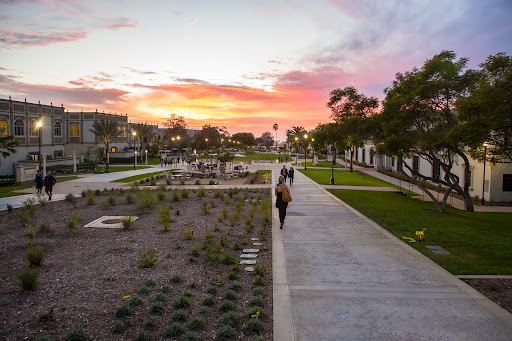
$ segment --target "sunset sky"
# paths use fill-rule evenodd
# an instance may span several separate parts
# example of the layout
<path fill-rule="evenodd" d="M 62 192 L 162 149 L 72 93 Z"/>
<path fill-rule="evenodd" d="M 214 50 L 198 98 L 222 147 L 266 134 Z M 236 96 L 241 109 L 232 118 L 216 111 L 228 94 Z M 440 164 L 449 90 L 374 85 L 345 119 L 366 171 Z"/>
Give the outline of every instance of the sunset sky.
<path fill-rule="evenodd" d="M 365 0 L 230 0 L 149 0 L 143 1 L 97 0 L 0 0 L 0 97 L 59 105 L 63 103 L 67 110 L 94 110 L 127 114 L 132 121 L 161 123 L 172 113 L 184 115 L 190 127 L 199 128 L 205 124 L 226 126 L 230 133 L 249 131 L 258 136 L 265 131 L 271 131 L 274 123 L 279 123 L 278 139 L 291 126 L 304 126 L 309 129 L 330 119 L 326 105 L 330 90 L 352 85 L 367 95 L 383 98 L 383 90 L 393 79 L 395 73 L 410 70 L 444 49 L 453 50 L 461 57 L 470 57 L 470 67 L 475 68 L 489 55 L 501 52 L 512 54 L 512 1 L 412 0 Z"/>

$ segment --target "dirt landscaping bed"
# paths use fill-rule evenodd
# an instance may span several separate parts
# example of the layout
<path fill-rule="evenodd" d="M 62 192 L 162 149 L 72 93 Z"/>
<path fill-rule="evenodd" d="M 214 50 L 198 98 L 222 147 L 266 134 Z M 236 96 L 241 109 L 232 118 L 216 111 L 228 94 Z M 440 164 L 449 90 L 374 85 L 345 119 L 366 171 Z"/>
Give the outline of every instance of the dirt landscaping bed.
<path fill-rule="evenodd" d="M 132 190 L 89 193 L 88 197 L 76 199 L 75 203 L 63 201 L 40 205 L 25 227 L 20 221 L 28 208 L 0 212 L 0 270 L 2 274 L 0 285 L 0 334 L 4 340 L 36 340 L 47 335 L 49 340 L 63 340 L 72 332 L 82 328 L 89 340 L 221 340 L 272 340 L 272 330 L 271 207 L 268 189 L 215 191 L 189 190 L 181 190 Z M 18 274 L 28 263 L 25 257 L 28 248 L 26 228 L 29 224 L 36 232 L 32 247 L 44 247 L 44 259 L 38 271 L 39 287 L 33 290 L 23 290 L 19 285 Z M 139 216 L 131 229 L 87 228 L 82 226 L 103 216 L 125 216 Z M 247 272 L 244 265 L 238 265 L 243 249 L 258 248 L 256 272 Z M 137 265 L 141 259 L 139 253 L 154 249 L 156 260 L 154 266 L 146 268 Z M 75 233 L 70 231 L 65 221 L 75 214 L 81 218 Z M 162 207 L 170 208 L 172 220 L 169 224 L 168 213 Z M 45 222 L 49 223 L 51 232 L 37 231 L 48 226 Z M 262 246 L 254 246 L 253 242 L 260 242 Z M 163 231 L 168 223 L 169 232 Z M 152 263 L 149 256 L 146 265 Z"/>
<path fill-rule="evenodd" d="M 512 313 L 512 280 L 508 279 L 466 279 L 462 280 L 479 292 L 511 313 Z"/>

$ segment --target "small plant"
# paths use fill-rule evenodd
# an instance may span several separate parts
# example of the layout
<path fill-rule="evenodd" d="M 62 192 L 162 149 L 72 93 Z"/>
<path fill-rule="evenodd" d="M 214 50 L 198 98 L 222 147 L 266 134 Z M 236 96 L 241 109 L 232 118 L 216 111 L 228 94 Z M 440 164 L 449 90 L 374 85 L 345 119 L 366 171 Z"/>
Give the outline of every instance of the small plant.
<path fill-rule="evenodd" d="M 172 181 L 168 179 L 166 181 L 166 185 L 171 186 L 172 185 Z"/>
<path fill-rule="evenodd" d="M 70 331 L 65 338 L 66 341 L 85 341 L 89 340 L 89 337 L 87 335 L 87 334 L 84 329 L 81 328 Z"/>
<path fill-rule="evenodd" d="M 263 288 L 262 287 L 258 287 L 253 290 L 253 295 L 256 296 L 263 296 L 264 292 Z"/>
<path fill-rule="evenodd" d="M 214 193 L 214 198 L 218 198 L 223 199 L 224 197 L 224 192 L 221 190 L 216 190 Z"/>
<path fill-rule="evenodd" d="M 105 208 L 113 206 L 116 206 L 118 203 L 117 198 L 114 194 L 110 193 L 101 204 L 101 206 Z"/>
<path fill-rule="evenodd" d="M 167 301 L 168 297 L 162 292 L 158 292 L 153 298 L 153 302 L 155 302 L 159 301 L 163 302 Z"/>
<path fill-rule="evenodd" d="M 48 320 L 53 318 L 54 314 L 54 312 L 55 306 L 51 306 L 48 310 L 48 311 L 40 313 L 39 314 L 38 316 L 40 320 Z"/>
<path fill-rule="evenodd" d="M 206 202 L 203 202 L 203 203 L 201 208 L 204 214 L 209 214 L 210 210 L 210 208 Z"/>
<path fill-rule="evenodd" d="M 130 230 L 133 226 L 135 224 L 135 220 L 133 216 L 129 215 L 126 215 L 121 218 L 121 223 L 124 230 Z"/>
<path fill-rule="evenodd" d="M 217 292 L 217 287 L 212 285 L 213 286 L 208 286 L 206 290 L 207 293 L 214 294 Z"/>
<path fill-rule="evenodd" d="M 165 293 L 170 293 L 171 291 L 171 286 L 170 286 L 166 284 L 161 287 L 160 292 Z"/>
<path fill-rule="evenodd" d="M 133 316 L 134 312 L 133 308 L 130 305 L 126 304 L 116 308 L 115 315 L 115 317 L 120 318 L 129 317 Z"/>
<path fill-rule="evenodd" d="M 184 326 L 179 323 L 175 322 L 167 327 L 164 331 L 163 336 L 166 337 L 175 337 L 180 335 L 184 333 L 186 331 L 185 330 Z"/>
<path fill-rule="evenodd" d="M 189 224 L 187 230 L 186 228 L 183 234 L 183 240 L 193 240 L 194 238 L 194 233 L 190 225 Z"/>
<path fill-rule="evenodd" d="M 65 201 L 70 202 L 68 203 L 76 204 L 76 200 L 75 196 L 71 193 L 68 193 L 65 197 Z"/>
<path fill-rule="evenodd" d="M 217 224 L 216 224 L 213 229 L 214 232 L 221 232 L 222 231 L 221 228 L 219 228 Z"/>
<path fill-rule="evenodd" d="M 36 233 L 32 226 L 30 225 L 28 225 L 25 230 L 24 232 L 24 236 L 27 237 L 27 244 L 30 248 L 32 245 L 33 239 L 35 238 L 36 234 Z"/>
<path fill-rule="evenodd" d="M 260 239 L 263 241 L 267 240 L 268 230 L 264 228 L 263 228 L 259 231 L 260 235 Z"/>
<path fill-rule="evenodd" d="M 36 199 L 34 197 L 30 197 L 28 198 L 22 202 L 23 207 L 28 210 L 30 210 L 36 202 Z"/>
<path fill-rule="evenodd" d="M 223 314 L 223 323 L 226 325 L 234 326 L 236 325 L 238 321 L 238 317 L 235 311 L 230 311 Z"/>
<path fill-rule="evenodd" d="M 253 284 L 257 286 L 265 286 L 265 282 L 263 276 L 259 275 L 256 275 L 253 280 Z"/>
<path fill-rule="evenodd" d="M 236 292 L 232 290 L 228 290 L 225 294 L 224 297 L 229 300 L 233 300 L 237 298 Z"/>
<path fill-rule="evenodd" d="M 233 256 L 228 253 L 226 253 L 222 259 L 219 261 L 222 263 L 228 265 L 236 264 L 237 263 L 237 259 Z"/>
<path fill-rule="evenodd" d="M 199 310 L 199 314 L 206 315 L 209 313 L 209 309 L 206 307 L 201 307 Z"/>
<path fill-rule="evenodd" d="M 42 206 L 43 206 L 48 203 L 48 198 L 45 196 L 40 196 L 39 198 L 38 196 L 37 202 Z"/>
<path fill-rule="evenodd" d="M 139 255 L 137 259 L 137 265 L 142 268 L 149 268 L 153 267 L 156 263 L 157 262 L 157 258 L 155 255 L 155 250 L 151 249 L 149 249 L 145 251 L 139 251 Z"/>
<path fill-rule="evenodd" d="M 228 272 L 227 276 L 229 280 L 234 280 L 238 278 L 238 274 L 236 272 L 232 271 L 231 271 L 229 272 Z"/>
<path fill-rule="evenodd" d="M 129 204 L 131 204 L 135 203 L 135 199 L 134 195 L 130 192 L 128 192 L 126 196 L 126 202 Z"/>
<path fill-rule="evenodd" d="M 219 277 L 218 276 L 214 276 L 210 281 L 210 282 L 212 285 L 221 286 L 224 284 L 223 280 Z"/>
<path fill-rule="evenodd" d="M 227 197 L 224 197 L 224 200 L 225 204 L 230 204 L 231 201 L 229 196 L 225 196 Z"/>
<path fill-rule="evenodd" d="M 229 288 L 230 290 L 239 291 L 242 289 L 242 285 L 241 283 L 237 281 L 233 281 L 230 287 Z"/>
<path fill-rule="evenodd" d="M 48 221 L 44 221 L 40 223 L 38 227 L 38 232 L 43 233 L 48 233 L 53 231 L 53 227 L 52 227 L 51 223 L 47 222 Z"/>
<path fill-rule="evenodd" d="M 194 184 L 197 185 L 201 185 L 201 183 L 199 179 L 197 179 Z"/>
<path fill-rule="evenodd" d="M 193 295 L 193 293 L 191 291 L 185 290 L 184 289 L 183 294 L 184 296 L 188 297 L 192 297 Z"/>
<path fill-rule="evenodd" d="M 218 340 L 230 340 L 234 338 L 236 334 L 236 332 L 234 328 L 228 325 L 225 325 L 218 329 L 216 336 Z"/>
<path fill-rule="evenodd" d="M 263 327 L 263 323 L 261 322 L 259 318 L 252 318 L 246 322 L 243 328 L 243 331 L 245 335 L 248 335 L 255 332 L 259 332 L 262 331 Z"/>
<path fill-rule="evenodd" d="M 198 339 L 198 335 L 197 333 L 193 331 L 189 331 L 182 336 L 181 341 L 197 341 Z"/>
<path fill-rule="evenodd" d="M 44 251 L 43 247 L 38 247 L 36 248 L 30 248 L 27 250 L 25 255 L 27 260 L 31 265 L 36 266 L 40 266 L 44 258 Z"/>
<path fill-rule="evenodd" d="M 68 231 L 72 233 L 76 232 L 76 228 L 79 223 L 80 223 L 81 219 L 78 214 L 73 214 L 73 215 L 65 220 L 65 224 Z"/>
<path fill-rule="evenodd" d="M 210 208 L 215 208 L 216 206 L 215 202 L 212 200 L 210 200 Z"/>
<path fill-rule="evenodd" d="M 143 302 L 142 298 L 138 296 L 133 296 L 127 301 L 130 306 L 134 307 L 142 304 Z"/>
<path fill-rule="evenodd" d="M 230 218 L 230 222 L 231 226 L 234 226 L 235 224 L 238 220 L 240 216 L 240 211 L 236 210 L 237 211 L 233 212 L 232 216 Z"/>
<path fill-rule="evenodd" d="M 246 318 L 249 319 L 254 318 L 258 318 L 263 316 L 264 312 L 263 308 L 259 306 L 252 306 L 245 314 Z"/>
<path fill-rule="evenodd" d="M 184 188 L 181 191 L 181 197 L 184 199 L 188 198 L 189 196 L 190 191 L 188 189 Z"/>
<path fill-rule="evenodd" d="M 186 185 L 185 184 L 184 180 L 180 180 L 180 183 L 179 181 L 180 186 Z"/>
<path fill-rule="evenodd" d="M 144 283 L 144 285 L 148 286 L 152 286 L 156 285 L 156 281 L 152 278 L 148 278 Z"/>
<path fill-rule="evenodd" d="M 158 317 L 156 316 L 150 316 L 143 322 L 143 326 L 146 328 L 149 328 L 155 325 L 158 319 Z"/>
<path fill-rule="evenodd" d="M 116 320 L 118 321 L 115 321 L 113 326 L 111 328 L 113 334 L 119 334 L 123 333 L 126 327 L 122 321 Z"/>
<path fill-rule="evenodd" d="M 170 281 L 173 283 L 180 283 L 182 281 L 182 277 L 178 274 L 176 274 L 170 277 Z"/>
<path fill-rule="evenodd" d="M 199 288 L 199 283 L 197 281 L 193 281 L 187 286 L 192 289 L 196 289 Z"/>
<path fill-rule="evenodd" d="M 213 295 L 206 295 L 202 300 L 202 304 L 205 306 L 209 306 L 213 305 L 215 300 Z"/>
<path fill-rule="evenodd" d="M 216 184 L 215 180 L 210 180 L 209 183 L 209 185 L 215 185 Z"/>
<path fill-rule="evenodd" d="M 139 330 L 134 338 L 134 341 L 149 341 L 150 339 L 150 337 L 148 333 L 143 330 Z"/>
<path fill-rule="evenodd" d="M 170 230 L 172 218 L 172 215 L 170 207 L 163 207 L 159 210 L 159 214 L 158 218 L 155 218 L 155 221 L 160 225 L 161 225 L 164 231 L 167 232 Z"/>
<path fill-rule="evenodd" d="M 263 307 L 264 305 L 263 299 L 262 296 L 254 296 L 250 298 L 248 302 L 250 307 L 258 306 Z"/>
<path fill-rule="evenodd" d="M 178 322 L 183 321 L 186 319 L 187 315 L 186 311 L 182 309 L 178 309 L 173 312 L 170 317 L 171 317 L 172 320 Z"/>
<path fill-rule="evenodd" d="M 137 206 L 137 210 L 142 211 L 148 209 L 154 208 L 156 204 L 156 200 L 154 195 L 153 194 L 150 189 L 146 189 L 142 191 L 140 199 Z"/>
<path fill-rule="evenodd" d="M 190 305 L 189 301 L 187 297 L 183 295 L 181 295 L 172 302 L 172 306 L 176 309 L 182 308 L 186 308 L 190 306 Z"/>
<path fill-rule="evenodd" d="M 138 288 L 136 292 L 139 294 L 145 295 L 143 294 L 148 294 L 150 291 L 149 287 L 146 285 L 142 285 L 142 286 Z"/>
<path fill-rule="evenodd" d="M 165 308 L 165 306 L 163 302 L 161 301 L 155 301 L 157 302 L 153 302 L 150 309 L 151 312 L 157 314 L 161 314 L 164 312 Z"/>
<path fill-rule="evenodd" d="M 221 302 L 218 307 L 219 311 L 223 312 L 227 312 L 235 309 L 235 303 L 231 301 L 226 299 Z"/>
<path fill-rule="evenodd" d="M 95 195 L 97 196 L 101 196 L 101 190 L 100 189 L 96 189 L 94 192 Z"/>
<path fill-rule="evenodd" d="M 233 250 L 240 250 L 241 248 L 238 242 L 239 241 L 235 241 L 233 245 Z"/>
<path fill-rule="evenodd" d="M 206 323 L 204 319 L 200 317 L 192 317 L 189 321 L 188 328 L 193 331 L 201 330 L 205 328 Z"/>
<path fill-rule="evenodd" d="M 30 213 L 28 212 L 22 211 L 20 211 L 16 213 L 16 216 L 20 223 L 24 226 L 29 222 L 32 217 Z"/>
<path fill-rule="evenodd" d="M 178 202 L 181 198 L 181 192 L 178 188 L 174 188 L 171 195 L 172 199 L 174 202 Z"/>
<path fill-rule="evenodd" d="M 10 213 L 12 213 L 14 209 L 12 205 L 8 204 L 5 206 L 7 207 L 7 211 Z"/>

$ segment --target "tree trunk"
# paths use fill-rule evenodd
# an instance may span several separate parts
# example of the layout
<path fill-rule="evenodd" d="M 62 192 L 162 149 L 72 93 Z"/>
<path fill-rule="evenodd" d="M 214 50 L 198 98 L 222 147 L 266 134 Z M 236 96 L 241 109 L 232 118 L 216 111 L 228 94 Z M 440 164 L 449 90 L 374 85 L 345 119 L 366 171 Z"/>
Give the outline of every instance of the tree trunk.
<path fill-rule="evenodd" d="M 469 161 L 466 155 L 459 151 L 457 153 L 463 158 L 465 166 L 464 167 L 464 184 L 463 193 L 462 195 L 464 200 L 465 206 L 465 210 L 470 212 L 474 212 L 474 205 L 471 197 L 469 193 L 469 184 L 468 180 L 470 175 L 470 168 Z"/>
<path fill-rule="evenodd" d="M 105 152 L 106 162 L 105 160 L 106 164 L 106 173 L 110 172 L 109 171 L 109 145 L 108 140 L 105 144 Z"/>
<path fill-rule="evenodd" d="M 408 180 L 413 183 L 425 193 L 432 201 L 435 205 L 439 213 L 446 213 L 446 205 L 444 205 L 440 202 L 437 199 L 429 190 L 421 185 L 417 179 L 408 175 L 403 169 L 404 165 L 412 174 L 412 170 L 402 158 L 400 158 L 401 165 L 400 170 L 399 172 L 404 175 L 405 175 Z"/>
<path fill-rule="evenodd" d="M 353 159 L 354 151 L 354 147 L 352 144 L 350 147 L 350 165 L 349 172 L 352 173 L 353 173 Z"/>

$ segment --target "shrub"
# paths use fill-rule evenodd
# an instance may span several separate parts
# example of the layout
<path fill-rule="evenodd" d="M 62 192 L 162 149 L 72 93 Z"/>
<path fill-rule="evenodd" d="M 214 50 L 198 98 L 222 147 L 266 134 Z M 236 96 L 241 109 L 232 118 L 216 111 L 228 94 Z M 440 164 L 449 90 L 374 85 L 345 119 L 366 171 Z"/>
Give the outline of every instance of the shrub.
<path fill-rule="evenodd" d="M 181 191 L 181 197 L 184 199 L 188 198 L 189 196 L 190 191 L 188 189 L 184 188 Z"/>
<path fill-rule="evenodd" d="M 150 339 L 150 337 L 148 333 L 143 330 L 139 330 L 134 338 L 134 341 L 149 341 Z"/>
<path fill-rule="evenodd" d="M 157 302 L 153 302 L 151 306 L 150 311 L 157 314 L 162 314 L 164 311 L 165 310 L 164 303 L 160 301 L 155 301 Z"/>
<path fill-rule="evenodd" d="M 235 292 L 236 291 L 230 290 L 229 290 L 225 293 L 224 297 L 229 300 L 233 300 L 237 298 L 237 296 Z"/>
<path fill-rule="evenodd" d="M 153 302 L 155 302 L 159 301 L 163 302 L 167 301 L 168 297 L 163 293 L 162 292 L 158 292 L 153 298 Z"/>
<path fill-rule="evenodd" d="M 86 333 L 84 329 L 81 328 L 70 331 L 65 338 L 66 341 L 85 341 L 89 340 L 89 338 Z"/>
<path fill-rule="evenodd" d="M 231 226 L 234 226 L 235 224 L 238 220 L 240 216 L 240 211 L 236 210 L 238 211 L 233 212 L 232 216 L 230 218 L 230 222 Z"/>
<path fill-rule="evenodd" d="M 24 232 L 24 236 L 27 237 L 27 244 L 29 247 L 32 246 L 32 242 L 36 235 L 35 231 L 31 225 L 28 225 L 25 230 Z"/>
<path fill-rule="evenodd" d="M 115 317 L 121 318 L 125 317 L 129 317 L 133 316 L 134 311 L 132 307 L 130 305 L 126 304 L 116 308 L 115 315 Z"/>
<path fill-rule="evenodd" d="M 243 328 L 243 331 L 245 335 L 248 335 L 255 332 L 259 332 L 262 331 L 263 327 L 263 323 L 261 322 L 259 318 L 252 318 L 246 322 Z"/>
<path fill-rule="evenodd" d="M 213 285 L 220 286 L 224 284 L 223 280 L 219 277 L 217 276 L 215 276 L 211 278 L 210 283 Z"/>
<path fill-rule="evenodd" d="M 41 233 L 48 233 L 53 231 L 53 227 L 52 227 L 51 223 L 47 222 L 48 221 L 44 221 L 40 223 L 37 230 Z"/>
<path fill-rule="evenodd" d="M 198 339 L 198 334 L 196 332 L 190 331 L 189 331 L 182 336 L 181 341 L 197 341 Z"/>
<path fill-rule="evenodd" d="M 148 319 L 147 319 L 143 322 L 143 326 L 146 328 L 148 328 L 154 326 L 156 323 L 158 318 L 155 316 L 149 316 Z"/>
<path fill-rule="evenodd" d="M 215 185 L 216 184 L 215 180 L 210 180 L 209 183 L 209 185 Z"/>
<path fill-rule="evenodd" d="M 49 311 L 40 313 L 39 314 L 38 316 L 40 320 L 48 320 L 53 318 L 54 314 L 54 312 L 55 306 L 51 306 L 48 310 Z"/>
<path fill-rule="evenodd" d="M 215 300 L 214 301 L 214 296 L 210 295 L 205 296 L 202 300 L 202 304 L 205 306 L 209 306 L 213 305 Z"/>
<path fill-rule="evenodd" d="M 223 300 L 219 305 L 218 307 L 219 311 L 224 312 L 230 311 L 235 309 L 235 303 L 229 300 Z"/>
<path fill-rule="evenodd" d="M 34 268 L 28 266 L 19 271 L 18 276 L 19 283 L 20 287 L 24 289 L 25 290 L 33 290 L 37 288 L 38 288 L 39 284 L 38 274 L 38 270 Z"/>
<path fill-rule="evenodd" d="M 182 321 L 183 321 L 186 319 L 187 315 L 186 311 L 182 309 L 178 309 L 173 312 L 170 317 L 171 317 L 172 320 L 177 322 Z"/>
<path fill-rule="evenodd" d="M 22 202 L 24 208 L 28 210 L 30 210 L 36 202 L 36 199 L 34 197 L 30 197 L 28 198 Z"/>
<path fill-rule="evenodd" d="M 144 283 L 144 285 L 151 286 L 152 286 L 156 285 L 156 281 L 152 278 L 148 278 Z"/>
<path fill-rule="evenodd" d="M 196 180 L 194 184 L 197 185 L 201 185 L 201 183 L 199 179 L 197 180 Z"/>
<path fill-rule="evenodd" d="M 184 180 L 180 180 L 179 184 L 181 185 L 185 185 L 185 184 Z"/>
<path fill-rule="evenodd" d="M 126 196 L 126 202 L 129 204 L 133 204 L 135 202 L 135 198 L 133 194 L 129 192 L 128 192 Z"/>
<path fill-rule="evenodd" d="M 117 198 L 114 194 L 110 193 L 105 199 L 102 203 L 101 206 L 105 208 L 107 207 L 116 206 L 118 203 Z"/>
<path fill-rule="evenodd" d="M 97 196 L 101 196 L 101 190 L 100 189 L 96 189 L 94 192 L 95 195 Z"/>
<path fill-rule="evenodd" d="M 133 216 L 129 215 L 126 215 L 121 218 L 121 223 L 124 230 L 129 230 L 135 224 L 135 220 Z"/>
<path fill-rule="evenodd" d="M 195 331 L 204 329 L 206 324 L 204 319 L 200 317 L 192 317 L 189 321 L 188 327 L 190 328 L 188 329 Z"/>
<path fill-rule="evenodd" d="M 45 196 L 39 196 L 37 200 L 40 205 L 43 206 L 48 203 L 48 198 Z"/>
<path fill-rule="evenodd" d="M 230 200 L 231 201 L 229 196 L 225 196 L 227 197 L 224 197 L 224 201 L 226 204 L 230 204 Z"/>
<path fill-rule="evenodd" d="M 236 334 L 236 332 L 232 327 L 228 325 L 225 325 L 218 329 L 216 336 L 218 340 L 230 340 L 234 338 Z"/>
<path fill-rule="evenodd" d="M 70 203 L 74 204 L 76 203 L 76 199 L 74 195 L 72 193 L 68 193 L 65 197 L 65 201 L 69 202 Z"/>
<path fill-rule="evenodd" d="M 245 315 L 247 319 L 256 318 L 263 316 L 264 312 L 263 308 L 259 306 L 252 306 L 245 314 Z"/>
<path fill-rule="evenodd" d="M 238 278 L 238 274 L 236 272 L 232 271 L 231 271 L 229 272 L 228 272 L 227 276 L 229 280 L 234 280 Z"/>
<path fill-rule="evenodd" d="M 205 315 L 208 314 L 209 310 L 207 307 L 201 307 L 199 310 L 199 314 Z"/>
<path fill-rule="evenodd" d="M 81 220 L 81 219 L 78 214 L 73 214 L 73 215 L 65 220 L 65 224 L 68 231 L 72 233 L 76 232 L 76 228 L 79 223 Z"/>
<path fill-rule="evenodd" d="M 199 287 L 199 283 L 196 281 L 192 281 L 188 286 L 189 288 L 196 289 Z"/>
<path fill-rule="evenodd" d="M 160 292 L 165 293 L 170 293 L 171 291 L 171 287 L 168 285 L 166 284 L 162 286 L 160 290 Z"/>
<path fill-rule="evenodd" d="M 172 192 L 172 196 L 171 194 L 172 199 L 174 202 L 178 202 L 181 198 L 181 193 L 179 189 L 178 188 L 174 188 Z"/>
<path fill-rule="evenodd" d="M 218 198 L 223 199 L 224 197 L 224 192 L 221 190 L 216 190 L 214 193 L 214 198 Z"/>
<path fill-rule="evenodd" d="M 239 241 L 235 241 L 233 245 L 233 250 L 240 250 L 241 248 L 238 242 Z"/>
<path fill-rule="evenodd" d="M 155 255 L 155 250 L 151 249 L 144 251 L 139 251 L 139 255 L 137 259 L 137 265 L 142 268 L 149 268 L 153 267 L 156 263 L 157 262 L 157 258 Z"/>
<path fill-rule="evenodd" d="M 236 264 L 237 263 L 237 259 L 233 256 L 228 253 L 227 252 L 221 260 L 221 263 L 228 265 Z"/>
<path fill-rule="evenodd" d="M 172 302 L 172 306 L 176 309 L 182 308 L 186 308 L 190 306 L 190 305 L 189 301 L 187 297 L 183 295 L 181 295 Z"/>
<path fill-rule="evenodd" d="M 264 278 L 260 275 L 256 275 L 254 278 L 253 283 L 254 285 L 259 286 L 265 286 L 265 283 Z"/>
<path fill-rule="evenodd" d="M 217 287 L 215 286 L 209 286 L 208 288 L 207 286 L 206 292 L 211 294 L 215 294 L 217 291 Z"/>
<path fill-rule="evenodd" d="M 192 297 L 194 295 L 191 291 L 185 290 L 184 289 L 183 294 L 184 296 L 188 297 Z"/>
<path fill-rule="evenodd" d="M 262 296 L 254 296 L 250 298 L 248 302 L 250 307 L 258 306 L 262 307 L 264 306 L 264 302 L 263 301 Z"/>
<path fill-rule="evenodd" d="M 241 283 L 237 281 L 233 281 L 230 287 L 229 288 L 230 290 L 239 291 L 242 289 L 242 285 Z"/>
<path fill-rule="evenodd" d="M 179 323 L 174 323 L 170 325 L 164 330 L 164 337 L 175 337 L 180 335 L 184 333 L 185 332 L 185 328 Z"/>
<path fill-rule="evenodd" d="M 44 256 L 44 251 L 43 247 L 39 247 L 35 248 L 30 248 L 27 250 L 25 255 L 27 260 L 31 265 L 36 266 L 40 266 L 43 260 Z"/>
<path fill-rule="evenodd" d="M 149 287 L 145 285 L 142 285 L 142 286 L 138 288 L 136 292 L 139 294 L 148 294 L 150 291 Z"/>
<path fill-rule="evenodd" d="M 29 222 L 32 217 L 30 213 L 28 212 L 20 211 L 16 213 L 16 216 L 20 223 L 24 226 Z"/>
<path fill-rule="evenodd" d="M 14 209 L 12 205 L 8 204 L 5 206 L 7 207 L 7 211 L 10 213 L 12 213 Z"/>
<path fill-rule="evenodd" d="M 234 326 L 237 324 L 238 318 L 237 314 L 233 311 L 226 312 L 228 313 L 223 314 L 223 323 L 226 325 Z"/>
<path fill-rule="evenodd" d="M 128 300 L 128 304 L 133 307 L 136 306 L 141 305 L 143 302 L 142 298 L 138 296 L 133 296 Z"/>
<path fill-rule="evenodd" d="M 210 210 L 210 208 L 206 202 L 203 202 L 201 208 L 204 214 L 209 214 Z"/>
<path fill-rule="evenodd" d="M 166 181 L 166 185 L 171 186 L 172 185 L 172 181 L 168 179 Z"/>
<path fill-rule="evenodd" d="M 257 275 L 264 276 L 266 272 L 266 267 L 260 264 L 259 264 L 254 267 L 254 274 Z"/>
<path fill-rule="evenodd" d="M 159 210 L 159 214 L 158 218 L 155 218 L 155 221 L 160 225 L 161 225 L 164 231 L 167 232 L 170 230 L 172 218 L 172 215 L 170 207 L 163 207 Z"/>
<path fill-rule="evenodd" d="M 194 238 L 194 233 L 191 227 L 191 225 L 188 225 L 188 227 L 184 232 L 183 240 L 193 240 Z"/>
<path fill-rule="evenodd" d="M 170 277 L 170 281 L 173 283 L 180 283 L 182 281 L 182 277 L 178 274 L 176 274 Z"/>
<path fill-rule="evenodd" d="M 144 189 L 146 190 L 143 190 L 139 201 L 137 207 L 138 210 L 143 210 L 152 208 L 156 205 L 156 201 L 155 197 L 152 192 L 148 189 Z"/>
<path fill-rule="evenodd" d="M 253 295 L 256 296 L 263 296 L 264 292 L 263 288 L 262 287 L 258 287 L 253 290 Z"/>
<path fill-rule="evenodd" d="M 119 321 L 115 321 L 113 326 L 111 328 L 113 334 L 120 334 L 125 331 L 125 326 L 123 322 L 118 320 Z"/>

